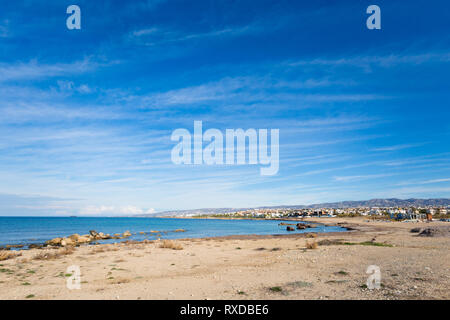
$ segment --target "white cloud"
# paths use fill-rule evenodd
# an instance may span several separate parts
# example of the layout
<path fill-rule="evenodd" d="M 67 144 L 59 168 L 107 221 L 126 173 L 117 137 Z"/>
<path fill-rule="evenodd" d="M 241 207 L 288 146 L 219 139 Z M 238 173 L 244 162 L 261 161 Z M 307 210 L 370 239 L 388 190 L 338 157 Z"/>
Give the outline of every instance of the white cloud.
<path fill-rule="evenodd" d="M 133 36 L 138 37 L 147 35 L 155 33 L 159 31 L 159 29 L 157 28 L 149 28 L 147 29 L 143 29 L 134 31 L 132 34 Z"/>
<path fill-rule="evenodd" d="M 97 206 L 93 205 L 89 205 L 80 210 L 81 215 L 120 215 L 136 215 L 146 213 L 153 213 L 156 211 L 152 208 L 146 209 L 131 205 L 122 206 L 102 205 Z"/>

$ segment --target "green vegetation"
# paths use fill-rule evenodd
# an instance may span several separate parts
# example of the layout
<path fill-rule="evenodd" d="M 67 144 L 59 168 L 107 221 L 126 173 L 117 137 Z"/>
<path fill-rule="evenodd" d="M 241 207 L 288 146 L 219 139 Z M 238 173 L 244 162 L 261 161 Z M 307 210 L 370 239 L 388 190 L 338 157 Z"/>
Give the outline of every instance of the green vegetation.
<path fill-rule="evenodd" d="M 342 275 L 346 275 L 350 274 L 342 270 L 340 272 L 339 270 L 336 274 Z"/>
<path fill-rule="evenodd" d="M 301 281 L 294 281 L 296 282 L 291 282 L 287 284 L 290 286 L 299 288 L 312 287 L 313 285 L 313 284 L 309 282 Z"/>
<path fill-rule="evenodd" d="M 318 242 L 319 245 L 359 245 L 368 246 L 387 247 L 394 247 L 392 244 L 376 242 L 369 241 L 359 242 L 343 242 L 340 240 L 330 240 L 326 239 Z"/>
<path fill-rule="evenodd" d="M 26 296 L 26 299 L 34 298 L 36 296 L 34 294 L 30 294 Z"/>
<path fill-rule="evenodd" d="M 283 290 L 281 287 L 277 286 L 273 287 L 270 287 L 269 290 L 273 292 L 282 292 Z"/>
<path fill-rule="evenodd" d="M 349 281 L 347 280 L 331 280 L 324 282 L 327 283 L 334 283 L 339 284 L 344 283 Z"/>

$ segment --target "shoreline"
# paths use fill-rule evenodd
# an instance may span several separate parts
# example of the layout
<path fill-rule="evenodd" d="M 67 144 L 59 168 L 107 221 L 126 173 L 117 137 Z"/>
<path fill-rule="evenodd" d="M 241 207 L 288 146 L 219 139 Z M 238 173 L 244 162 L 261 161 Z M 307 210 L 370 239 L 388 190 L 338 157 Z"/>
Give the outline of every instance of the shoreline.
<path fill-rule="evenodd" d="M 86 240 L 79 243 L 70 243 L 69 245 L 98 245 L 109 244 L 103 242 L 95 243 L 96 241 L 109 240 L 140 241 L 145 241 L 143 240 L 136 240 L 132 239 L 133 236 L 146 234 L 154 236 L 159 238 L 149 239 L 148 240 L 152 241 L 156 240 L 166 234 L 171 233 L 184 232 L 187 230 L 181 229 L 174 230 L 144 232 L 143 231 L 130 233 L 128 230 L 122 233 L 116 233 L 112 235 L 94 231 L 97 234 L 102 235 L 97 238 L 92 238 L 88 241 Z M 60 237 L 47 239 L 41 242 L 19 243 L 21 244 L 13 243 L 6 243 L 0 246 L 0 251 L 7 251 L 12 249 L 17 251 L 28 250 L 35 248 L 39 249 L 43 249 L 54 246 L 58 247 L 62 246 L 58 244 L 54 245 L 50 244 L 56 239 L 65 240 L 70 240 L 70 237 L 74 236 L 79 237 L 90 237 L 89 233 L 81 236 L 80 235 L 75 233 L 76 234 L 67 235 Z M 307 232 L 295 233 L 289 233 L 292 231 L 286 231 L 286 234 L 254 234 L 250 233 L 246 234 L 224 235 L 186 238 L 179 238 L 179 240 L 194 239 L 221 238 L 225 238 L 229 237 L 231 238 L 253 236 L 258 236 L 262 238 L 265 236 L 271 237 L 284 236 L 292 236 L 295 234 L 303 234 Z M 296 221 L 303 224 L 307 224 L 304 220 L 295 218 L 288 218 L 284 219 L 278 218 L 267 219 L 255 218 L 256 219 L 248 218 L 223 218 L 207 217 L 199 219 L 234 220 L 246 220 L 251 221 L 255 220 L 260 221 Z M 171 217 L 175 219 L 196 219 L 198 218 L 182 217 Z M 327 226 L 326 224 L 318 222 L 314 222 L 314 224 L 320 226 L 320 225 Z M 116 241 L 120 243 L 124 241 Z M 346 230 L 341 231 L 342 232 L 346 232 Z M 30 249 L 29 246 L 33 246 Z"/>
<path fill-rule="evenodd" d="M 339 218 L 328 223 L 352 226 L 353 230 L 342 232 L 318 233 L 314 236 L 309 233 L 274 235 L 247 235 L 169 240 L 136 241 L 130 240 L 114 244 L 84 245 L 70 249 L 66 248 L 53 248 L 22 250 L 19 255 L 0 262 L 0 300 L 23 299 L 200 299 L 238 300 L 245 299 L 378 299 L 385 300 L 408 299 L 450 299 L 450 253 L 448 236 L 420 236 L 416 233 L 411 232 L 411 228 L 448 227 L 448 223 L 442 222 L 425 223 L 369 222 L 359 218 Z M 379 266 L 382 277 L 382 287 L 378 290 L 370 290 L 364 286 L 368 277 L 366 271 L 369 265 Z M 81 290 L 69 290 L 66 285 L 71 275 L 67 268 L 75 265 L 81 269 Z"/>

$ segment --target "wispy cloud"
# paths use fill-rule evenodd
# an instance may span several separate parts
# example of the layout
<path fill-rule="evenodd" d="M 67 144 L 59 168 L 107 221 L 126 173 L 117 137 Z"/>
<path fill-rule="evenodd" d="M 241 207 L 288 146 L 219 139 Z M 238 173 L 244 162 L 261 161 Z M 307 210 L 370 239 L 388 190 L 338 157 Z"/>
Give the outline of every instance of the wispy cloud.
<path fill-rule="evenodd" d="M 69 63 L 60 63 L 46 64 L 40 63 L 36 60 L 32 60 L 27 63 L 13 63 L 15 64 L 0 63 L 0 82 L 8 81 L 25 80 L 45 79 L 53 77 L 80 74 L 97 69 L 100 66 L 104 66 L 118 63 L 115 61 L 105 63 L 97 62 L 90 58 L 85 58 L 85 59 Z"/>
<path fill-rule="evenodd" d="M 369 175 L 362 175 L 342 176 L 337 176 L 333 177 L 335 181 L 344 182 L 358 181 L 370 179 L 382 178 L 385 177 L 394 175 L 392 174 L 371 174 Z"/>
<path fill-rule="evenodd" d="M 138 44 L 142 44 L 146 46 L 156 46 L 166 44 L 185 43 L 189 41 L 228 38 L 260 33 L 265 29 L 264 25 L 257 23 L 252 23 L 252 24 L 237 26 L 232 26 L 200 32 L 191 32 L 169 29 L 162 27 L 153 27 L 136 30 L 127 35 L 129 39 L 137 41 Z M 275 30 L 275 27 L 271 28 Z"/>
<path fill-rule="evenodd" d="M 416 143 L 414 144 L 403 144 L 388 146 L 383 147 L 379 147 L 371 149 L 371 151 L 395 151 L 400 150 L 417 147 L 422 146 L 426 143 Z"/>
<path fill-rule="evenodd" d="M 450 182 L 450 178 L 442 178 L 440 179 L 434 179 L 418 181 L 409 181 L 396 184 L 396 185 L 400 186 L 407 185 L 417 185 L 432 184 L 448 182 Z"/>
<path fill-rule="evenodd" d="M 390 67 L 402 64 L 408 64 L 417 65 L 432 62 L 441 62 L 446 63 L 450 62 L 450 52 L 441 52 L 437 53 L 432 53 L 406 54 L 401 55 L 399 54 L 395 54 L 380 56 L 357 56 L 334 59 L 328 59 L 320 58 L 308 60 L 301 60 L 287 63 L 292 66 L 320 65 L 325 66 L 353 66 L 366 68 L 372 65 L 375 65 L 383 67 Z"/>

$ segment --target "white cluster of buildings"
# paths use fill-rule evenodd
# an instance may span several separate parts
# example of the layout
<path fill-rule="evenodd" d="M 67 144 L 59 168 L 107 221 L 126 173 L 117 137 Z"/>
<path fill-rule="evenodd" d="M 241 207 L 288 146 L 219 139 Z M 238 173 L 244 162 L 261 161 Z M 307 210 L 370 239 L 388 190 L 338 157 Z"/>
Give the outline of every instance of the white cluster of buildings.
<path fill-rule="evenodd" d="M 221 214 L 219 215 L 221 216 L 255 218 L 279 218 L 288 217 L 311 216 L 320 216 L 335 217 L 340 215 L 353 216 L 388 216 L 392 218 L 414 219 L 423 218 L 428 214 L 435 215 L 445 215 L 450 214 L 450 207 L 433 207 L 419 208 L 411 207 L 407 208 L 393 207 L 355 207 L 353 208 L 322 208 L 314 209 L 310 208 L 302 209 L 285 208 L 281 209 L 265 209 L 261 208 L 257 209 L 251 209 Z"/>

